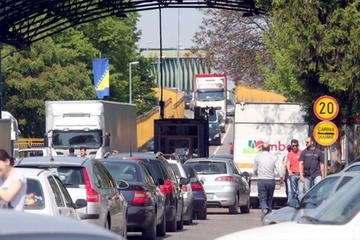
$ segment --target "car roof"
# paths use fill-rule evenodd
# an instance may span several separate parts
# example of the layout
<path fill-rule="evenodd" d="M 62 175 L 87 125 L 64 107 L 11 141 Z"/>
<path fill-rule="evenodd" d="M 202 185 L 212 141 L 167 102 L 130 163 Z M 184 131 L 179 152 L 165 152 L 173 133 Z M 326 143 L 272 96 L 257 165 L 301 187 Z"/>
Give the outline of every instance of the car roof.
<path fill-rule="evenodd" d="M 72 166 L 82 166 L 84 165 L 86 161 L 91 160 L 91 158 L 84 158 L 68 156 L 52 156 L 54 157 L 46 156 L 36 156 L 34 157 L 28 157 L 20 158 L 17 162 L 16 160 L 15 166 L 28 165 L 40 165 L 53 166 L 51 165 L 57 166 L 61 165 Z"/>
<path fill-rule="evenodd" d="M 346 172 L 349 168 L 353 168 L 355 166 L 360 166 L 360 162 L 353 162 L 353 163 L 344 168 L 341 172 Z"/>
<path fill-rule="evenodd" d="M 126 153 L 113 154 L 108 156 L 106 159 L 123 159 L 125 157 L 129 158 L 130 157 L 146 158 L 147 159 L 153 160 L 157 159 L 157 157 L 154 153 L 140 152 L 124 152 Z"/>
<path fill-rule="evenodd" d="M 189 159 L 184 163 L 189 163 L 202 162 L 206 161 L 207 162 L 226 162 L 230 161 L 228 159 L 213 157 L 215 158 L 195 158 Z"/>
<path fill-rule="evenodd" d="M 221 158 L 233 160 L 234 156 L 234 155 L 229 154 L 227 155 L 212 155 L 211 158 Z"/>
<path fill-rule="evenodd" d="M 44 174 L 50 171 L 45 169 L 29 168 L 16 168 L 26 176 L 24 177 L 36 177 L 44 173 Z"/>
<path fill-rule="evenodd" d="M 39 214 L 15 211 L 4 210 L 0 209 L 0 222 L 1 230 L 0 234 L 1 236 L 25 234 L 29 233 L 33 234 L 38 233 L 48 233 L 81 234 L 90 234 L 95 236 L 104 237 L 111 237 L 114 239 L 123 239 L 111 232 L 94 225 L 89 224 L 85 224 L 81 221 L 63 217 L 57 216 L 51 216 Z"/>

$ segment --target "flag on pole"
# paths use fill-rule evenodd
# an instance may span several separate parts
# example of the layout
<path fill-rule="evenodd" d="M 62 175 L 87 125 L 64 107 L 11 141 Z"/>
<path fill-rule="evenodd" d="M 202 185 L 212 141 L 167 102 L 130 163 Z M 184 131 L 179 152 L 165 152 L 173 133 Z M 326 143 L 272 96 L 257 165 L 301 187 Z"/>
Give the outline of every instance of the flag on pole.
<path fill-rule="evenodd" d="M 103 58 L 99 59 L 93 59 L 92 63 L 93 67 L 94 81 L 95 88 L 98 99 L 102 99 L 106 96 L 109 96 L 109 59 L 107 58 Z"/>

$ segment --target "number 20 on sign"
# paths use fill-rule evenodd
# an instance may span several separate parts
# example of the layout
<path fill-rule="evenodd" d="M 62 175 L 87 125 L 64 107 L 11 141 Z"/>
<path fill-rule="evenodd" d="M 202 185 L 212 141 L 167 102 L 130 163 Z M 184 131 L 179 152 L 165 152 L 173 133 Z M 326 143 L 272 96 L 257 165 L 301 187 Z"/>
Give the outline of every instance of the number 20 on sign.
<path fill-rule="evenodd" d="M 324 121 L 329 121 L 335 118 L 337 115 L 339 111 L 339 106 L 337 102 L 333 97 L 325 95 L 318 98 L 314 104 L 313 107 L 314 112 L 317 118 Z"/>

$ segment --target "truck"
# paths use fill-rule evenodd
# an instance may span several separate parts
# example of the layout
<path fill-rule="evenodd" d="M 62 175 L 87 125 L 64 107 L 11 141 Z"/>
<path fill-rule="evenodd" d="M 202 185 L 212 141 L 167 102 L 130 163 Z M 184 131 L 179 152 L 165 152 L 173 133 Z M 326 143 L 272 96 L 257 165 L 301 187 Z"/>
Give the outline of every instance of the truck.
<path fill-rule="evenodd" d="M 79 155 L 81 147 L 86 147 L 88 156 L 98 159 L 102 158 L 107 154 L 114 150 L 121 152 L 137 151 L 137 134 L 136 111 L 136 106 L 132 104 L 101 100 L 86 100 L 82 101 L 45 101 L 45 116 L 46 132 L 44 136 L 44 145 L 51 149 L 50 154 L 53 156 L 67 156 L 71 147 L 75 149 L 75 154 Z"/>
<path fill-rule="evenodd" d="M 9 112 L 5 111 L 1 111 L 1 120 L 2 120 L 0 132 L 2 133 L 2 138 L 1 142 L 3 143 L 0 145 L 4 147 L 0 147 L 6 150 L 15 158 L 17 158 L 19 153 L 19 133 L 18 122 L 16 118 Z M 10 133 L 10 137 L 6 137 L 6 133 Z"/>
<path fill-rule="evenodd" d="M 219 112 L 226 118 L 227 102 L 227 78 L 226 74 L 220 73 L 222 74 L 211 73 L 213 74 L 195 74 L 194 79 L 193 95 L 194 107 L 207 108 L 212 107 Z"/>
<path fill-rule="evenodd" d="M 236 102 L 235 107 L 234 132 L 234 161 L 242 172 L 248 172 L 250 175 L 250 203 L 253 208 L 259 208 L 257 185 L 257 178 L 253 172 L 254 159 L 261 150 L 262 143 L 270 143 L 270 152 L 277 156 L 278 161 L 282 161 L 287 154 L 287 144 L 288 146 L 293 138 L 299 140 L 299 149 L 305 149 L 305 140 L 309 135 L 310 131 L 310 127 L 304 120 L 304 114 L 301 110 L 300 104 L 294 103 L 267 103 L 245 102 Z M 275 172 L 276 176 L 276 186 L 274 194 L 274 203 L 280 205 L 284 205 L 287 200 L 285 185 L 280 184 L 279 174 Z"/>

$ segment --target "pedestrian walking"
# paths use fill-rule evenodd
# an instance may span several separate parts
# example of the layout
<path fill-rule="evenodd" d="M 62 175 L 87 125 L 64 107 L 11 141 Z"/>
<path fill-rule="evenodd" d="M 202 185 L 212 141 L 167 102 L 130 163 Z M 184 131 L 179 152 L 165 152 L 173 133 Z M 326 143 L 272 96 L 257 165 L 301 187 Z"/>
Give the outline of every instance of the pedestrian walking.
<path fill-rule="evenodd" d="M 301 200 L 305 193 L 314 185 L 321 181 L 321 179 L 325 177 L 324 161 L 324 157 L 322 151 L 318 148 L 316 148 L 314 139 L 312 137 L 308 137 L 305 141 L 306 145 L 306 149 L 302 150 L 299 159 L 299 170 L 300 174 L 299 189 L 299 199 Z"/>
<path fill-rule="evenodd" d="M 80 147 L 80 156 L 82 157 L 86 157 L 87 156 L 87 152 L 85 151 L 87 151 L 86 147 Z"/>
<path fill-rule="evenodd" d="M 300 178 L 299 163 L 299 159 L 302 151 L 299 148 L 299 143 L 297 139 L 292 139 L 291 142 L 291 151 L 288 153 L 287 158 L 287 168 L 289 176 L 289 181 L 292 195 L 291 193 L 290 199 L 298 197 L 299 182 Z"/>
<path fill-rule="evenodd" d="M 280 184 L 282 185 L 284 184 L 283 179 L 283 175 L 281 167 L 281 162 L 277 160 L 277 157 L 269 152 L 270 150 L 270 146 L 267 142 L 262 145 L 262 151 L 255 157 L 253 169 L 255 174 L 258 178 L 258 196 L 262 212 L 261 219 L 263 221 L 264 216 L 272 211 L 273 199 L 275 188 L 275 169 L 280 176 Z"/>
<path fill-rule="evenodd" d="M 25 204 L 25 199 L 27 188 L 27 184 L 26 179 L 20 169 L 14 168 L 15 159 L 8 154 L 6 150 L 0 148 L 0 208 L 11 208 L 17 211 L 23 211 Z"/>
<path fill-rule="evenodd" d="M 74 148 L 70 147 L 72 148 L 69 148 L 69 152 L 68 156 L 73 156 L 77 157 L 77 156 L 74 152 Z"/>

